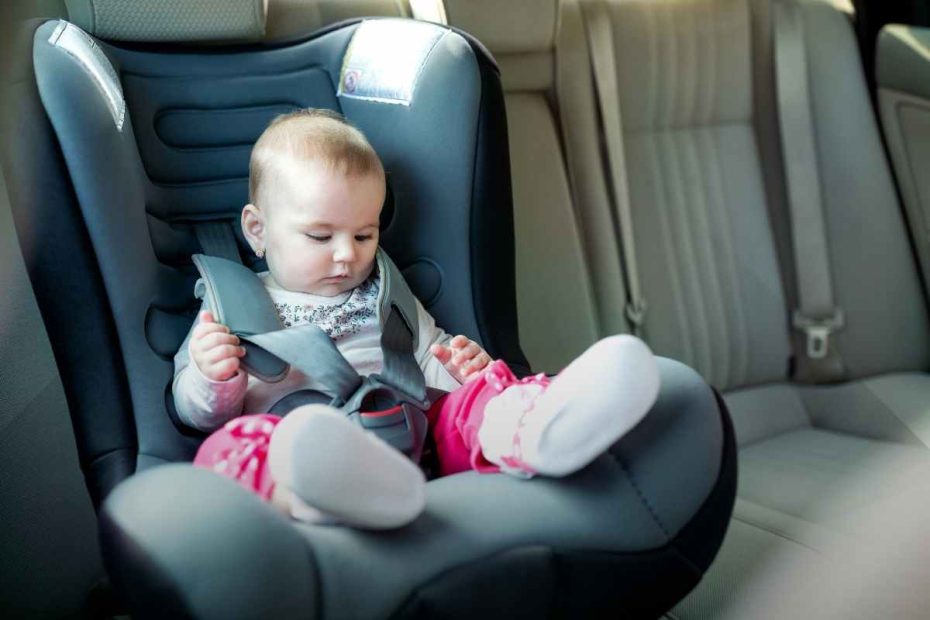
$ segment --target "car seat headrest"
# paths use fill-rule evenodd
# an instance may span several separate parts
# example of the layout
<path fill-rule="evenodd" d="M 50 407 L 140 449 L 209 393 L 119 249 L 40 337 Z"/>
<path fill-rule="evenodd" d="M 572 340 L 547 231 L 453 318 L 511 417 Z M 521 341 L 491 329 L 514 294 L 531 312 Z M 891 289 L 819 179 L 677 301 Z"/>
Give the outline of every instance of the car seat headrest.
<path fill-rule="evenodd" d="M 554 46 L 559 0 L 510 0 L 504 3 L 497 0 L 445 0 L 445 12 L 449 23 L 471 34 L 481 41 L 495 55 L 504 54 L 546 52 L 552 50 Z M 494 19 L 489 19 L 488 15 L 495 15 Z"/>
<path fill-rule="evenodd" d="M 265 40 L 271 42 L 288 41 L 304 37 L 309 33 L 330 25 L 360 16 L 371 17 L 409 17 L 409 11 L 405 10 L 406 3 L 395 0 L 268 0 L 267 18 Z"/>
<path fill-rule="evenodd" d="M 264 36 L 267 7 L 267 0 L 160 0 L 156 2 L 149 0 L 65 0 L 70 20 L 89 34 L 103 39 L 116 41 L 193 43 L 244 42 L 262 40 Z"/>

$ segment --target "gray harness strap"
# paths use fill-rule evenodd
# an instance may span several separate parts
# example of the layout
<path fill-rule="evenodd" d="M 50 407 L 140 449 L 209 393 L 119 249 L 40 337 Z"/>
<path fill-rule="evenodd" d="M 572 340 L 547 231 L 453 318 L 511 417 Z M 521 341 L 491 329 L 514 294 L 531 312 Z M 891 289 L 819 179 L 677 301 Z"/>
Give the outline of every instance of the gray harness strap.
<path fill-rule="evenodd" d="M 315 325 L 306 325 L 287 329 L 280 329 L 262 334 L 240 336 L 240 340 L 250 343 L 288 363 L 302 372 L 306 376 L 309 383 L 307 387 L 323 393 L 330 397 L 334 406 L 342 407 L 362 384 L 362 379 L 337 349 L 328 335 Z"/>
<path fill-rule="evenodd" d="M 227 221 L 206 221 L 195 223 L 194 228 L 195 234 L 204 253 L 211 256 L 216 256 L 240 263 L 242 262 L 231 223 Z"/>
<path fill-rule="evenodd" d="M 381 377 L 402 391 L 422 401 L 426 399 L 426 388 L 424 375 L 414 357 L 413 341 L 409 329 L 402 319 L 399 312 L 395 310 L 390 313 L 382 328 L 381 344 L 384 357 L 384 364 Z"/>
<path fill-rule="evenodd" d="M 382 330 L 381 343 L 384 360 L 382 373 L 361 377 L 338 350 L 330 337 L 317 326 L 309 325 L 283 329 L 274 305 L 263 284 L 256 274 L 242 264 L 216 256 L 194 255 L 193 260 L 201 274 L 195 292 L 214 313 L 215 319 L 230 328 L 240 339 L 247 352 L 240 362 L 248 372 L 267 382 L 281 382 L 292 365 L 305 375 L 307 383 L 304 389 L 284 397 L 273 407 L 273 412 L 283 414 L 297 406 L 313 402 L 324 402 L 341 409 L 363 426 L 374 432 L 412 458 L 418 461 L 426 431 L 425 409 L 429 407 L 424 376 L 415 358 L 418 336 L 416 300 L 397 268 L 380 248 L 377 257 L 381 280 L 378 304 Z M 390 410 L 376 416 L 359 412 L 386 401 Z"/>

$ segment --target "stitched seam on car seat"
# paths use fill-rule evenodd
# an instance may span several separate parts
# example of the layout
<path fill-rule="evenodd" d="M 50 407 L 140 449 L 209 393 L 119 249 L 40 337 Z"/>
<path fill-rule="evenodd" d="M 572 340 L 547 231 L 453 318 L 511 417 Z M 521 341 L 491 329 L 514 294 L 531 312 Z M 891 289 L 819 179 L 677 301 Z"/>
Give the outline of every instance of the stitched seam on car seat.
<path fill-rule="evenodd" d="M 816 548 L 800 540 L 796 537 L 791 536 L 789 532 L 762 523 L 756 520 L 741 516 L 734 515 L 732 518 L 733 521 L 737 521 L 746 525 L 760 530 L 787 541 L 803 547 L 815 552 L 820 552 Z"/>
<path fill-rule="evenodd" d="M 902 430 L 916 441 L 918 446 L 926 446 L 927 442 L 919 436 L 917 434 L 903 417 L 898 414 L 897 410 L 891 402 L 880 392 L 874 388 L 870 381 L 864 381 L 862 385 L 868 393 L 874 397 L 887 411 L 892 420 L 896 421 L 901 426 Z"/>
<path fill-rule="evenodd" d="M 637 483 L 630 469 L 620 456 L 611 452 L 610 454 L 614 457 L 618 464 L 620 465 L 638 496 L 641 502 L 646 508 L 655 523 L 669 540 L 671 540 L 671 535 L 660 519 L 658 514 L 653 507 Z"/>

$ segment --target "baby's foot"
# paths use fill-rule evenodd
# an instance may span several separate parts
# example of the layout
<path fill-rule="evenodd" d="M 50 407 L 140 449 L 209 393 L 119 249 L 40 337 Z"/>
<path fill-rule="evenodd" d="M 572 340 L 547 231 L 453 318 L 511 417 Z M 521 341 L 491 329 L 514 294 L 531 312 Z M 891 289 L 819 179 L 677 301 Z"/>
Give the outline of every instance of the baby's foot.
<path fill-rule="evenodd" d="M 652 353 L 642 341 L 631 336 L 613 336 L 594 344 L 560 373 L 548 386 L 522 383 L 507 387 L 485 407 L 484 420 L 477 434 L 485 458 L 498 465 L 507 473 L 524 477 L 536 474 L 559 477 L 575 472 L 588 464 L 635 426 L 647 413 L 655 401 L 659 386 L 658 370 Z"/>
<path fill-rule="evenodd" d="M 425 479 L 419 468 L 397 450 L 364 430 L 336 409 L 323 405 L 308 405 L 291 411 L 275 428 L 269 451 L 269 465 L 276 484 L 282 485 L 299 499 L 291 504 L 291 513 L 295 518 L 316 522 L 336 522 L 360 528 L 385 529 L 400 527 L 412 521 L 422 512 L 425 502 Z"/>

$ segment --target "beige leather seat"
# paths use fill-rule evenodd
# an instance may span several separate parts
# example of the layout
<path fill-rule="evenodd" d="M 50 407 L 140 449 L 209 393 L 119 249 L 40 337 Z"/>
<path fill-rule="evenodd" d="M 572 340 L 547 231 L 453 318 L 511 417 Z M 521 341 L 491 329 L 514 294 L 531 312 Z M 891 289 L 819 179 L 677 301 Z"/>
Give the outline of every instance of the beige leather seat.
<path fill-rule="evenodd" d="M 410 17 L 410 10 L 407 0 L 268 0 L 268 6 L 265 38 L 269 41 L 283 41 L 306 35 L 318 29 L 347 19 L 366 16 L 379 17 Z"/>
<path fill-rule="evenodd" d="M 925 472 L 930 462 L 930 327 L 917 270 L 869 102 L 849 15 L 827 0 L 801 2 L 817 154 L 834 296 L 848 319 L 834 341 L 845 366 L 844 382 L 830 385 L 804 385 L 792 374 L 792 361 L 804 347 L 803 338 L 790 328 L 790 311 L 797 306 L 794 264 L 778 123 L 773 64 L 771 0 L 609 0 L 609 5 L 639 274 L 649 306 L 643 335 L 657 353 L 687 362 L 725 395 L 741 444 L 739 498 L 729 537 L 706 583 L 675 614 L 701 617 L 723 609 L 758 558 L 778 552 L 799 567 L 823 561 L 813 550 L 832 546 L 836 536 L 861 535 L 876 507 L 908 490 L 889 483 L 888 472 Z M 589 1 L 562 0 L 560 20 L 547 22 L 550 3 L 506 3 L 512 8 L 455 13 L 456 2 L 447 2 L 450 23 L 489 37 L 511 91 L 508 108 L 516 188 L 561 178 L 550 166 L 564 163 L 573 182 L 574 210 L 593 297 L 593 327 L 598 335 L 626 329 L 622 311 L 625 301 L 618 232 L 612 225 L 596 93 L 584 36 L 582 12 Z M 538 142 L 539 129 L 527 137 L 529 95 L 515 98 L 518 81 L 507 42 L 535 26 L 556 28 L 556 93 L 544 101 L 559 104 L 563 150 Z M 517 238 L 523 248 L 546 247 L 550 238 L 524 225 L 532 216 L 543 218 L 565 198 L 550 191 L 557 200 L 540 203 L 515 195 L 523 216 L 517 220 Z M 518 7 L 534 17 L 505 14 Z M 551 280 L 570 276 L 551 270 Z"/>

